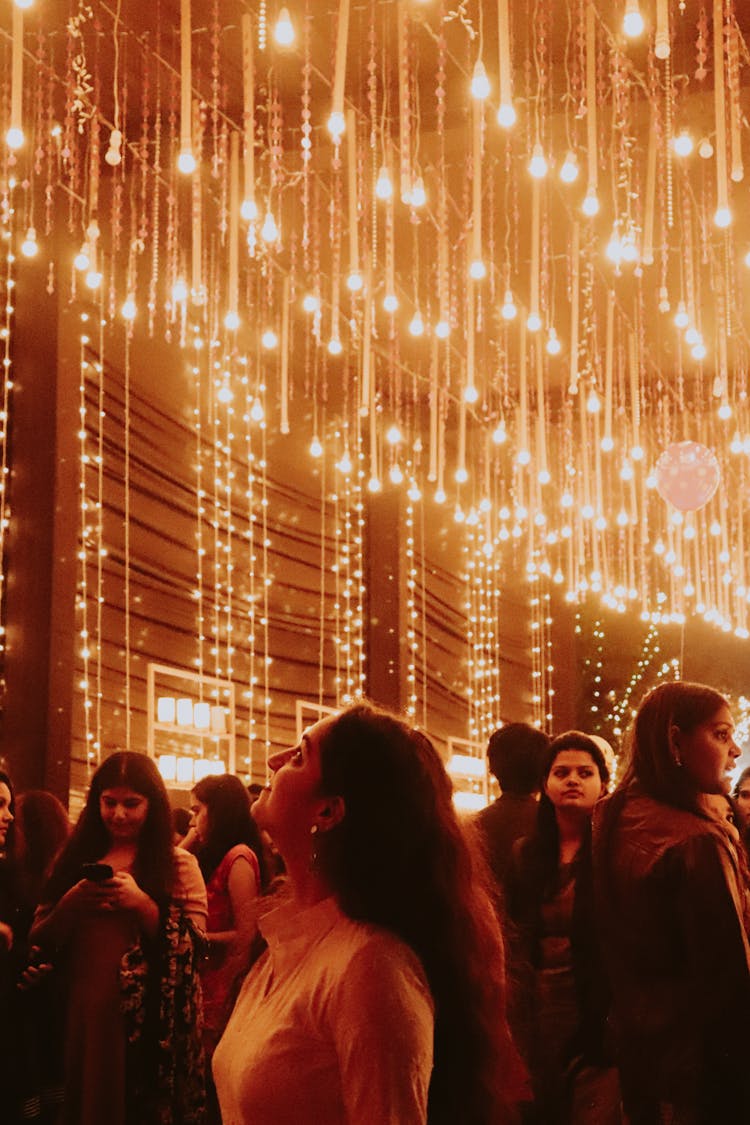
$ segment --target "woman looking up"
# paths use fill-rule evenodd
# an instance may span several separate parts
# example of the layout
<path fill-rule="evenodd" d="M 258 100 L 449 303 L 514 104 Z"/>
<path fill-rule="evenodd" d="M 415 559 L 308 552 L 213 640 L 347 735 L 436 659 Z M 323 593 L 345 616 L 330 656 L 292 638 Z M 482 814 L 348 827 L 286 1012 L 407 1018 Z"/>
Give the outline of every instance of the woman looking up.
<path fill-rule="evenodd" d="M 734 726 L 727 700 L 712 688 L 687 681 L 659 684 L 641 702 L 630 735 L 630 762 L 618 789 L 598 807 L 594 820 L 594 864 L 598 913 L 611 984 L 624 1106 L 632 1125 L 654 1125 L 667 1120 L 677 1125 L 739 1125 L 747 1120 L 746 1066 L 750 1051 L 750 969 L 747 933 L 747 888 L 742 857 L 726 820 L 716 814 L 713 798 L 729 792 L 729 773 L 740 751 L 733 739 Z"/>
<path fill-rule="evenodd" d="M 603 1046 L 607 1003 L 595 933 L 592 898 L 591 821 L 595 805 L 606 792 L 610 774 L 602 750 L 594 740 L 581 732 L 571 731 L 554 738 L 546 751 L 542 774 L 542 789 L 534 834 L 516 843 L 506 886 L 506 908 L 516 930 L 517 978 L 526 985 L 517 999 L 517 1007 L 524 1015 L 524 1046 L 531 1071 L 535 1097 L 533 1121 L 548 1125 L 567 1123 L 601 1125 L 620 1120 L 618 1083 Z"/>
<path fill-rule="evenodd" d="M 112 1125 L 197 1122 L 203 1119 L 202 1053 L 195 1026 L 200 1024 L 199 989 L 195 992 L 193 968 L 195 926 L 204 928 L 206 915 L 205 889 L 194 857 L 172 845 L 171 816 L 165 787 L 153 761 L 141 753 L 117 752 L 106 759 L 93 776 L 85 806 L 77 824 L 53 868 L 30 937 L 66 978 L 67 992 L 64 1123 L 80 1125 Z"/>
<path fill-rule="evenodd" d="M 513 1106 L 521 1092 L 521 1068 L 505 1024 L 503 947 L 487 886 L 489 875 L 466 841 L 452 805 L 450 781 L 429 739 L 391 715 L 361 703 L 308 729 L 294 748 L 271 757 L 272 780 L 252 809 L 259 827 L 267 831 L 286 863 L 292 898 L 260 921 L 269 948 L 249 973 L 214 1058 L 214 1075 L 225 1125 L 280 1125 L 295 1121 L 315 1121 L 317 1125 L 416 1125 L 423 1122 L 478 1125 L 513 1120 Z"/>

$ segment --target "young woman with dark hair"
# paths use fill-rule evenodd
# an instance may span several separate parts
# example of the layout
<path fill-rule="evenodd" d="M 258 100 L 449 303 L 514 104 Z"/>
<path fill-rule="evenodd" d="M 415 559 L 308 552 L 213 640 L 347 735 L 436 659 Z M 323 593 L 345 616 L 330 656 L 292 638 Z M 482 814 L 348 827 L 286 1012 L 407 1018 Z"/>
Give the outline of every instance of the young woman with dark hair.
<path fill-rule="evenodd" d="M 203 1119 L 202 1049 L 198 1038 L 200 991 L 197 987 L 196 926 L 204 929 L 206 913 L 205 889 L 195 858 L 173 847 L 170 811 L 165 787 L 153 761 L 142 753 L 118 752 L 106 759 L 93 776 L 84 809 L 51 874 L 30 936 L 67 981 L 64 1123 L 82 1125 L 198 1123 Z"/>
<path fill-rule="evenodd" d="M 516 842 L 506 884 L 506 910 L 514 927 L 513 960 L 520 991 L 515 1004 L 523 1021 L 519 1036 L 531 1070 L 535 1099 L 532 1121 L 542 1124 L 608 1125 L 621 1121 L 617 1076 L 605 1046 L 607 995 L 598 947 L 592 899 L 591 820 L 595 805 L 606 792 L 610 774 L 601 747 L 591 738 L 576 730 L 556 736 L 545 751 L 536 827 L 532 835 Z"/>
<path fill-rule="evenodd" d="M 667 1120 L 677 1125 L 739 1125 L 747 1120 L 746 1064 L 750 1053 L 750 948 L 748 944 L 748 891 L 743 858 L 716 797 L 729 792 L 729 773 L 739 753 L 729 704 L 719 692 L 702 684 L 674 682 L 659 685 L 643 698 L 630 735 L 630 762 L 619 788 L 598 807 L 594 820 L 594 863 L 597 909 L 611 985 L 624 1103 L 631 1125 L 658 1125 Z"/>
<path fill-rule="evenodd" d="M 249 974 L 214 1058 L 214 1074 L 225 1122 L 277 1125 L 295 1120 L 366 1125 L 487 1125 L 515 1120 L 516 1105 L 524 1090 L 523 1071 L 506 1024 L 503 945 L 492 903 L 487 868 L 462 830 L 452 803 L 450 781 L 430 740 L 392 715 L 361 703 L 306 730 L 297 746 L 271 757 L 272 781 L 252 808 L 259 827 L 268 831 L 286 863 L 292 900 L 260 920 L 269 948 Z"/>
<path fill-rule="evenodd" d="M 197 783 L 192 792 L 191 811 L 191 829 L 182 844 L 196 855 L 206 884 L 208 903 L 207 933 L 208 955 L 201 968 L 204 1002 L 204 1043 L 209 1060 L 227 1021 L 239 980 L 247 971 L 252 943 L 257 931 L 258 897 L 265 888 L 265 869 L 260 832 L 251 814 L 250 797 L 244 784 L 235 775 L 208 776 Z"/>

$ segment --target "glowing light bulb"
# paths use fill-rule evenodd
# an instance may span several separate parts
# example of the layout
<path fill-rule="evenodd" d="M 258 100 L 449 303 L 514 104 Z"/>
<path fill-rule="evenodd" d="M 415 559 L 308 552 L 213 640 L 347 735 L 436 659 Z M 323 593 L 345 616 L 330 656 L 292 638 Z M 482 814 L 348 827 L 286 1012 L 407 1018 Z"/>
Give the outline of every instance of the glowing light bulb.
<path fill-rule="evenodd" d="M 343 348 L 340 340 L 336 335 L 330 338 L 327 349 L 330 354 L 335 356 L 341 354 Z"/>
<path fill-rule="evenodd" d="M 28 258 L 34 257 L 38 251 L 38 244 L 36 238 L 36 233 L 34 228 L 30 226 L 27 231 L 23 242 L 21 246 L 21 251 L 24 256 Z"/>
<path fill-rule="evenodd" d="M 701 339 L 691 348 L 691 354 L 694 359 L 699 361 L 705 358 L 707 354 L 707 348 Z"/>
<path fill-rule="evenodd" d="M 564 162 L 561 167 L 559 175 L 561 180 L 566 183 L 572 183 L 577 179 L 579 172 L 576 155 L 572 151 L 568 151 Z"/>
<path fill-rule="evenodd" d="M 275 331 L 269 328 L 263 332 L 261 340 L 263 347 L 267 350 L 273 350 L 278 345 L 278 337 Z"/>
<path fill-rule="evenodd" d="M 514 106 L 510 103 L 502 103 L 498 109 L 496 119 L 498 124 L 504 128 L 510 128 L 516 122 L 516 112 Z"/>
<path fill-rule="evenodd" d="M 303 299 L 303 308 L 308 314 L 316 313 L 320 307 L 320 303 L 318 298 L 315 294 L 307 293 Z"/>
<path fill-rule="evenodd" d="M 685 332 L 685 342 L 690 346 L 692 346 L 699 342 L 701 338 L 700 334 L 695 326 L 689 326 Z"/>
<path fill-rule="evenodd" d="M 640 445 L 636 445 L 631 448 L 630 453 L 630 457 L 632 461 L 639 462 L 643 460 L 644 454 L 643 448 Z"/>
<path fill-rule="evenodd" d="M 454 475 L 456 482 L 461 484 L 466 482 L 468 479 L 468 473 L 465 467 L 461 467 L 457 468 Z"/>
<path fill-rule="evenodd" d="M 493 440 L 495 444 L 502 444 L 506 442 L 507 438 L 507 434 L 504 420 L 501 421 L 493 432 Z"/>
<path fill-rule="evenodd" d="M 382 487 L 380 480 L 376 477 L 371 477 L 368 483 L 368 490 L 372 493 L 376 493 L 381 491 Z"/>
<path fill-rule="evenodd" d="M 229 310 L 224 317 L 224 324 L 227 329 L 231 331 L 235 331 L 239 328 L 240 322 L 240 318 L 237 312 L 233 310 Z"/>
<path fill-rule="evenodd" d="M 682 329 L 686 329 L 689 323 L 689 318 L 686 309 L 684 300 L 680 300 L 678 304 L 678 308 L 674 318 L 674 323 L 677 328 Z"/>
<path fill-rule="evenodd" d="M 219 388 L 217 395 L 218 400 L 223 404 L 227 404 L 232 401 L 233 395 L 229 386 L 225 385 Z"/>
<path fill-rule="evenodd" d="M 445 502 L 446 498 L 446 494 L 443 488 L 438 488 L 434 495 L 434 499 L 436 503 L 441 504 Z"/>
<path fill-rule="evenodd" d="M 345 451 L 336 466 L 342 473 L 347 474 L 352 470 L 352 463 L 348 451 Z"/>
<path fill-rule="evenodd" d="M 450 325 L 448 321 L 444 319 L 440 319 L 435 326 L 435 335 L 441 339 L 446 339 L 450 334 Z"/>
<path fill-rule="evenodd" d="M 654 47 L 654 53 L 657 58 L 661 60 L 665 60 L 669 57 L 671 48 L 670 47 L 669 35 L 667 31 L 660 29 L 656 32 Z"/>
<path fill-rule="evenodd" d="M 472 404 L 477 403 L 479 396 L 478 390 L 474 384 L 468 384 L 464 390 L 464 399 L 467 403 Z"/>
<path fill-rule="evenodd" d="M 548 354 L 553 355 L 559 354 L 561 350 L 561 344 L 558 338 L 554 327 L 550 326 L 548 333 L 548 337 L 546 347 Z"/>
<path fill-rule="evenodd" d="M 311 456 L 318 458 L 322 456 L 323 450 L 322 444 L 317 436 L 314 436 L 311 442 L 309 450 Z"/>
<path fill-rule="evenodd" d="M 399 305 L 398 298 L 393 294 L 386 294 L 383 300 L 383 307 L 386 312 L 393 313 L 398 309 Z"/>
<path fill-rule="evenodd" d="M 172 288 L 172 298 L 175 303 L 186 301 L 188 294 L 188 290 L 186 282 L 182 279 L 177 279 Z"/>
<path fill-rule="evenodd" d="M 529 464 L 531 460 L 531 454 L 529 450 L 525 449 L 521 449 L 518 453 L 516 459 L 519 464 L 524 466 Z"/>
<path fill-rule="evenodd" d="M 261 236 L 265 242 L 270 244 L 276 242 L 279 237 L 279 231 L 272 212 L 267 211 L 261 230 Z"/>
<path fill-rule="evenodd" d="M 327 124 L 328 131 L 335 142 L 339 141 L 345 130 L 345 121 L 343 113 L 339 111 L 334 111 L 329 116 Z"/>
<path fill-rule="evenodd" d="M 606 255 L 615 265 L 619 264 L 623 256 L 623 246 L 616 232 L 613 232 L 606 249 Z"/>
<path fill-rule="evenodd" d="M 482 60 L 478 59 L 474 66 L 470 89 L 473 97 L 478 100 L 484 100 L 489 96 L 491 88 L 489 80 Z"/>
<path fill-rule="evenodd" d="M 113 129 L 110 135 L 109 146 L 105 156 L 105 160 L 109 166 L 116 167 L 121 163 L 121 153 L 122 135 L 121 131 L 117 129 Z"/>
<path fill-rule="evenodd" d="M 562 494 L 560 502 L 561 507 L 565 509 L 570 509 L 573 505 L 573 498 L 572 494 L 566 491 L 566 492 Z"/>
<path fill-rule="evenodd" d="M 195 158 L 190 148 L 182 150 L 179 154 L 177 165 L 179 170 L 182 174 L 189 175 L 194 173 L 197 166 Z"/>
<path fill-rule="evenodd" d="M 395 485 L 402 483 L 403 479 L 403 474 L 398 464 L 394 464 L 389 471 L 389 477 L 392 483 Z"/>
<path fill-rule="evenodd" d="M 386 439 L 389 444 L 394 445 L 399 444 L 402 440 L 402 435 L 399 428 L 396 424 L 392 424 L 389 428 L 386 434 Z"/>
<path fill-rule="evenodd" d="M 424 331 L 424 323 L 421 316 L 421 314 L 418 309 L 414 314 L 414 315 L 409 325 L 409 330 L 412 336 L 419 337 L 423 335 Z"/>
<path fill-rule="evenodd" d="M 638 0 L 627 0 L 625 12 L 622 25 L 624 34 L 630 38 L 637 38 L 643 33 L 645 26 L 644 20 L 641 13 Z"/>
<path fill-rule="evenodd" d="M 723 206 L 717 209 L 714 215 L 714 224 L 721 229 L 728 227 L 731 223 L 732 219 L 730 208 Z"/>
<path fill-rule="evenodd" d="M 393 185 L 388 170 L 385 166 L 381 166 L 378 175 L 375 187 L 375 193 L 377 198 L 383 201 L 390 199 L 393 195 Z"/>
<path fill-rule="evenodd" d="M 713 146 L 709 138 L 705 137 L 700 141 L 698 150 L 700 157 L 707 160 L 713 156 L 714 151 Z"/>
<path fill-rule="evenodd" d="M 25 139 L 23 129 L 18 126 L 12 126 L 6 133 L 6 143 L 9 148 L 13 150 L 18 150 L 23 146 Z"/>
<path fill-rule="evenodd" d="M 625 459 L 623 462 L 620 472 L 620 479 L 624 481 L 629 481 L 633 479 L 634 475 L 634 471 L 632 465 L 629 460 Z"/>
<path fill-rule="evenodd" d="M 718 411 L 718 417 L 724 421 L 730 419 L 732 416 L 732 409 L 728 403 L 723 403 L 720 407 Z"/>
<path fill-rule="evenodd" d="M 670 311 L 670 304 L 667 290 L 665 286 L 661 286 L 659 292 L 659 303 L 658 307 L 660 312 L 665 313 Z"/>
<path fill-rule="evenodd" d="M 603 452 L 611 452 L 614 447 L 614 442 L 611 436 L 606 435 L 601 439 L 600 447 Z"/>
<path fill-rule="evenodd" d="M 352 271 L 347 278 L 347 288 L 352 292 L 359 292 L 363 287 L 363 280 L 361 274 L 357 271 Z"/>
<path fill-rule="evenodd" d="M 414 208 L 418 208 L 422 206 L 426 203 L 426 193 L 422 177 L 420 176 L 415 181 L 410 194 L 410 203 Z"/>
<path fill-rule="evenodd" d="M 598 198 L 594 190 L 589 188 L 581 206 L 582 212 L 588 217 L 593 217 L 598 214 L 600 207 Z"/>
<path fill-rule="evenodd" d="M 477 259 L 471 262 L 469 270 L 470 277 L 475 280 L 481 280 L 485 277 L 487 272 L 485 264 L 482 260 Z"/>
<path fill-rule="evenodd" d="M 599 412 L 601 408 L 600 400 L 595 390 L 592 389 L 587 399 L 586 406 L 588 413 L 595 414 Z"/>
<path fill-rule="evenodd" d="M 551 479 L 550 472 L 546 469 L 542 469 L 538 474 L 537 478 L 540 484 L 545 485 L 549 483 Z"/>
<path fill-rule="evenodd" d="M 750 250 L 748 250 L 745 255 L 744 259 L 744 263 L 746 267 L 750 268 Z"/>
<path fill-rule="evenodd" d="M 513 320 L 517 314 L 517 308 L 514 302 L 512 291 L 509 289 L 505 292 L 504 302 L 500 312 L 504 320 Z"/>
<path fill-rule="evenodd" d="M 244 199 L 241 204 L 240 211 L 241 218 L 245 221 L 249 222 L 257 220 L 258 215 L 258 208 L 254 199 Z"/>
<path fill-rule="evenodd" d="M 258 398 L 255 398 L 250 413 L 252 421 L 258 422 L 262 421 L 264 417 L 264 412 L 262 404 Z"/>
<path fill-rule="evenodd" d="M 29 10 L 32 6 L 33 0 L 14 0 L 15 6 L 21 10 Z"/>
<path fill-rule="evenodd" d="M 135 319 L 137 310 L 133 295 L 128 295 L 121 308 L 121 316 L 127 321 L 132 321 Z"/>
<path fill-rule="evenodd" d="M 91 268 L 86 274 L 85 281 L 87 287 L 92 290 L 96 290 L 102 282 L 102 275 L 100 271 Z"/>
<path fill-rule="evenodd" d="M 692 153 L 694 146 L 692 138 L 686 129 L 682 129 L 678 136 L 673 138 L 672 145 L 674 152 L 681 157 L 687 157 Z"/>
<path fill-rule="evenodd" d="M 82 272 L 88 270 L 90 265 L 90 257 L 87 246 L 84 244 L 74 259 L 74 265 L 76 269 Z"/>
<path fill-rule="evenodd" d="M 283 47 L 291 46 L 294 42 L 295 38 L 295 32 L 287 7 L 282 7 L 279 12 L 278 18 L 274 28 L 274 38 L 277 44 Z"/>
<path fill-rule="evenodd" d="M 541 319 L 538 313 L 532 311 L 527 318 L 527 329 L 532 332 L 536 332 L 540 330 L 541 326 Z"/>
<path fill-rule="evenodd" d="M 548 169 L 548 164 L 544 154 L 540 143 L 536 142 L 534 146 L 531 159 L 528 168 L 529 173 L 536 179 L 540 179 L 546 176 Z"/>

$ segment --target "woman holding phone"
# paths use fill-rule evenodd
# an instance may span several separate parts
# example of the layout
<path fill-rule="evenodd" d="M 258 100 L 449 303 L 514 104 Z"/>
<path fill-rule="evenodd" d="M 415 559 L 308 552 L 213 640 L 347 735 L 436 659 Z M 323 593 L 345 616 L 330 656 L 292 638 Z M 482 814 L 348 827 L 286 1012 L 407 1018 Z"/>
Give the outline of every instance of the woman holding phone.
<path fill-rule="evenodd" d="M 206 917 L 205 887 L 194 856 L 173 847 L 170 809 L 164 784 L 152 760 L 140 753 L 118 752 L 106 759 L 93 776 L 86 804 L 69 840 L 52 870 L 30 937 L 66 979 L 65 1101 L 62 1122 L 80 1125 L 145 1125 L 153 1121 L 186 1125 L 203 1120 L 204 1107 L 197 958 Z"/>

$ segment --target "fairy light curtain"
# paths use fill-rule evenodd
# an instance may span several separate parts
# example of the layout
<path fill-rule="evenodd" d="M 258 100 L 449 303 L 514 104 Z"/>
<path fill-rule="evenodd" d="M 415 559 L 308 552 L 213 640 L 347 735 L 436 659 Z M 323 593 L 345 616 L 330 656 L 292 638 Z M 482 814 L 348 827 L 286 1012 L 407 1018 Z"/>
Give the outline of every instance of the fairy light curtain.
<path fill-rule="evenodd" d="M 574 602 L 589 597 L 658 625 L 699 613 L 723 631 L 748 637 L 747 535 L 750 439 L 746 290 L 748 215 L 744 207 L 749 17 L 735 0 L 663 0 L 602 4 L 586 0 L 477 0 L 321 5 L 305 0 L 284 7 L 181 0 L 179 6 L 6 4 L 2 15 L 2 194 L 18 268 L 63 228 L 79 247 L 75 261 L 55 262 L 50 283 L 99 301 L 112 332 L 138 325 L 179 342 L 214 394 L 205 475 L 215 556 L 234 536 L 221 492 L 242 434 L 228 410 L 281 434 L 291 427 L 312 458 L 324 459 L 342 523 L 335 582 L 344 645 L 362 596 L 355 577 L 361 495 L 387 487 L 407 490 L 413 508 L 454 518 L 468 546 L 463 581 L 474 605 L 468 641 L 471 735 L 485 732 L 499 715 L 499 630 L 492 625 L 498 577 L 512 567 L 528 575 L 532 694 L 540 724 L 551 714 L 550 590 Z M 704 508 L 686 513 L 669 506 L 655 490 L 654 464 L 669 444 L 685 440 L 701 441 L 718 459 L 722 483 Z M 231 656 L 222 621 L 233 596 L 226 570 L 213 564 L 196 587 L 211 591 L 216 647 Z M 342 697 L 361 683 L 361 664 L 344 649 L 337 674 Z M 409 704 L 419 711 L 417 644 L 409 637 Z M 247 486 L 261 491 L 256 553 L 265 550 L 262 473 Z M 251 635 L 258 640 L 265 627 L 262 588 Z M 251 677 L 261 692 L 267 675 L 261 664 Z M 418 590 L 409 588 L 410 613 L 418 613 Z"/>

